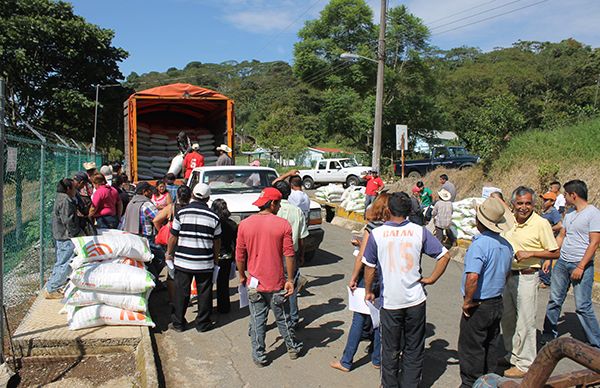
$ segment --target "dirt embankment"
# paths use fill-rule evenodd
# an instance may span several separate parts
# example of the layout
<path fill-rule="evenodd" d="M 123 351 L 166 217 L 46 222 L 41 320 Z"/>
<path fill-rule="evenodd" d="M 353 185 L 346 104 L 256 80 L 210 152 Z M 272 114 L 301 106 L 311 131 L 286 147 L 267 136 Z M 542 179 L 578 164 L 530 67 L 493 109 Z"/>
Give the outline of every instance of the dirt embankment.
<path fill-rule="evenodd" d="M 427 187 L 431 188 L 435 192 L 440 186 L 438 176 L 445 173 L 456 186 L 458 199 L 481 196 L 482 188 L 487 185 L 500 188 L 508 200 L 513 190 L 521 185 L 531 187 L 538 193 L 543 193 L 548 189 L 547 185 L 554 177 L 563 183 L 573 179 L 580 179 L 586 182 L 589 191 L 588 196 L 589 202 L 600 208 L 600 163 L 595 162 L 590 164 L 579 163 L 568 165 L 561 165 L 556 176 L 547 176 L 536 163 L 521 163 L 507 170 L 494 169 L 486 176 L 480 167 L 461 170 L 439 168 L 421 179 Z M 393 177 L 393 182 L 387 185 L 393 191 L 401 190 L 410 194 L 410 190 L 418 180 L 406 178 L 402 181 L 397 177 Z"/>

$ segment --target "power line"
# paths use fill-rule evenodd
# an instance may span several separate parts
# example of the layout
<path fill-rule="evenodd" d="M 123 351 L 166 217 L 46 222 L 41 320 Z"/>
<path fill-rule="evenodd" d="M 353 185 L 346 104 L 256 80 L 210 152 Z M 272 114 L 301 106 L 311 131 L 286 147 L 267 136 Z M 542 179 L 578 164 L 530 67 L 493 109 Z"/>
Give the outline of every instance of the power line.
<path fill-rule="evenodd" d="M 492 0 L 485 3 L 477 5 L 477 6 L 470 7 L 454 13 L 434 20 L 426 23 L 427 26 L 431 26 L 431 25 L 443 20 L 449 19 L 450 18 L 470 11 L 474 9 L 479 8 L 485 5 L 495 2 L 497 0 Z"/>
<path fill-rule="evenodd" d="M 502 16 L 519 11 L 520 10 L 535 6 L 536 5 L 549 1 L 550 0 L 543 0 L 534 3 L 505 12 L 485 18 L 469 23 L 462 25 L 446 30 L 434 33 L 432 36 L 435 36 L 460 29 L 468 26 L 476 24 L 496 18 Z"/>
<path fill-rule="evenodd" d="M 460 21 L 466 20 L 471 18 L 502 8 L 521 1 L 523 0 L 514 0 L 507 3 L 505 3 L 496 7 L 490 8 L 471 15 L 467 16 L 439 25 L 435 27 L 431 28 L 431 30 L 435 30 L 440 28 L 443 27 L 454 24 Z"/>
<path fill-rule="evenodd" d="M 271 44 L 284 32 L 294 25 L 305 15 L 319 3 L 320 3 L 324 0 L 317 0 L 312 3 L 295 19 L 277 33 L 272 36 L 267 42 L 267 43 L 258 50 L 257 54 L 262 53 L 264 49 L 265 49 Z"/>

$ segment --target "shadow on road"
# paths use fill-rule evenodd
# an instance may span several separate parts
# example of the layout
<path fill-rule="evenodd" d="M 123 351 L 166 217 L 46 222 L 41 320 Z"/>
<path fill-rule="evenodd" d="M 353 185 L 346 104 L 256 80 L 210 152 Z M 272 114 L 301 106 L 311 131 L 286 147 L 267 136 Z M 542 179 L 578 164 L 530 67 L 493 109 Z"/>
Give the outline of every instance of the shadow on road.
<path fill-rule="evenodd" d="M 343 259 L 342 257 L 320 249 L 318 249 L 315 254 L 315 257 L 309 262 L 305 262 L 302 267 L 311 267 L 327 265 L 336 263 Z"/>
<path fill-rule="evenodd" d="M 341 274 L 332 274 L 334 275 L 326 276 L 311 276 L 309 275 L 306 277 L 311 279 L 308 283 L 307 287 L 315 287 L 327 285 L 343 279 L 345 275 Z"/>
<path fill-rule="evenodd" d="M 423 375 L 420 387 L 431 387 L 446 371 L 448 365 L 458 365 L 458 352 L 455 350 L 448 349 L 449 343 L 443 339 L 436 339 L 431 342 L 425 350 L 425 358 L 423 371 Z"/>
<path fill-rule="evenodd" d="M 343 298 L 332 298 L 326 303 L 314 305 L 310 305 L 309 307 L 305 308 L 300 311 L 300 316 L 302 319 L 300 323 L 303 328 L 307 328 L 310 324 L 323 316 L 333 312 L 344 310 L 346 306 Z"/>

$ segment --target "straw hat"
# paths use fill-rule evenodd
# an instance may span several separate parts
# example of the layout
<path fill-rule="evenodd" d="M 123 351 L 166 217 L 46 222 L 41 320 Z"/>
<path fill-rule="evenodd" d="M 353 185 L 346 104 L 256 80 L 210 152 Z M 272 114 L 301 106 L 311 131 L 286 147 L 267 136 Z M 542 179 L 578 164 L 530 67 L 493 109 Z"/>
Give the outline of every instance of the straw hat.
<path fill-rule="evenodd" d="M 514 225 L 514 220 L 506 214 L 507 210 L 498 198 L 487 198 L 481 205 L 477 207 L 476 216 L 477 220 L 490 230 L 497 233 L 501 233 L 510 229 Z"/>
<path fill-rule="evenodd" d="M 89 170 L 96 169 L 96 163 L 94 162 L 84 162 L 83 164 L 83 168 L 87 171 Z"/>
<path fill-rule="evenodd" d="M 216 148 L 216 150 L 220 150 L 226 152 L 224 153 L 229 153 L 233 150 L 230 147 L 225 144 L 222 144 Z"/>
<path fill-rule="evenodd" d="M 450 192 L 445 189 L 441 189 L 438 193 L 439 197 L 444 201 L 448 201 L 450 200 L 452 196 Z"/>

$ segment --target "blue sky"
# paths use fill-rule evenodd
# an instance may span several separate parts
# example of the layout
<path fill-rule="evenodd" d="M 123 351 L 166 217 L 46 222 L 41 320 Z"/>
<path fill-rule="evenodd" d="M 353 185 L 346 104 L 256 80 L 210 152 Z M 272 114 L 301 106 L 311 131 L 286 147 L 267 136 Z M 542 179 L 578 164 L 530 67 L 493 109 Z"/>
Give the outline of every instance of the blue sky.
<path fill-rule="evenodd" d="M 171 67 L 183 68 L 188 62 L 218 63 L 229 60 L 256 59 L 262 61 L 281 60 L 293 62 L 293 43 L 297 41 L 297 32 L 307 20 L 316 18 L 329 0 L 86 0 L 72 0 L 75 12 L 95 24 L 114 30 L 116 34 L 113 44 L 127 50 L 131 56 L 119 66 L 125 77 L 133 71 L 140 74 L 152 71 L 164 71 Z M 600 47 L 600 0 L 548 0 L 535 5 L 542 0 L 389 0 L 389 7 L 404 4 L 432 30 L 431 44 L 446 49 L 463 45 L 479 47 L 486 51 L 498 47 L 507 47 L 519 39 L 526 40 L 557 41 L 571 37 L 595 47 Z M 379 0 L 366 0 L 374 10 L 375 20 L 379 17 Z M 491 19 L 455 30 L 448 30 L 491 17 Z M 502 16 L 495 16 L 522 7 L 528 7 Z"/>

